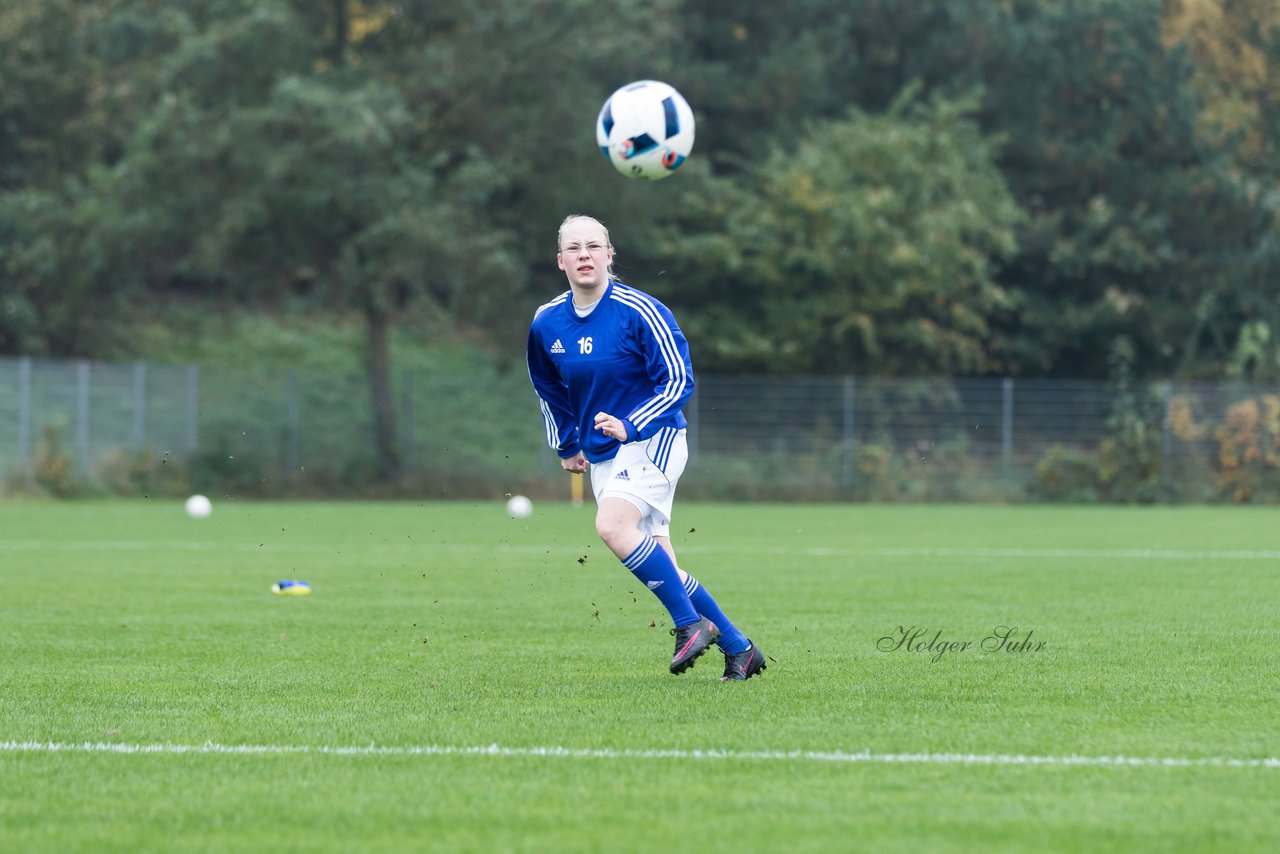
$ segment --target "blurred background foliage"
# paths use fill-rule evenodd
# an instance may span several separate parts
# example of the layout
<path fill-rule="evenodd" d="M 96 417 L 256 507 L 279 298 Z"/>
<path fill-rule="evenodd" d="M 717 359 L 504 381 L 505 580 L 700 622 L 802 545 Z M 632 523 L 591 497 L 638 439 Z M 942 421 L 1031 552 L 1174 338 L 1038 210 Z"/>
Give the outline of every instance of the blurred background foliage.
<path fill-rule="evenodd" d="M 566 213 L 591 212 L 611 225 L 620 276 L 668 301 L 689 333 L 700 370 L 768 373 L 1115 378 L 1115 349 L 1123 341 L 1125 380 L 1223 378 L 1265 382 L 1280 376 L 1280 4 L 1265 0 L 801 0 L 726 5 L 712 0 L 397 0 L 49 0 L 0 3 L 0 355 L 242 361 L 241 342 L 219 336 L 227 314 L 263 317 L 253 352 L 287 351 L 298 317 L 360 327 L 348 355 L 367 376 L 379 471 L 392 475 L 399 464 L 391 374 L 407 340 L 520 374 L 524 332 L 533 308 L 565 287 L 554 263 L 554 230 Z M 695 154 L 676 176 L 654 185 L 616 175 L 595 149 L 593 122 L 603 100 L 620 84 L 644 77 L 668 80 L 689 98 L 699 121 Z"/>

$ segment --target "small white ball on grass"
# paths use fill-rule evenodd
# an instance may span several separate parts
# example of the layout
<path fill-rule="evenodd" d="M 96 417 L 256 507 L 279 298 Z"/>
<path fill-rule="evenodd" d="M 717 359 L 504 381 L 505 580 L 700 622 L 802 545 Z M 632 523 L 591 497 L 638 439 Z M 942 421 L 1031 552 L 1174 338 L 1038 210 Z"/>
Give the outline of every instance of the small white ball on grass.
<path fill-rule="evenodd" d="M 207 518 L 212 513 L 212 506 L 210 500 L 203 495 L 197 494 L 188 498 L 185 506 L 187 514 L 192 518 L 197 519 Z"/>
<path fill-rule="evenodd" d="M 533 511 L 533 506 L 530 499 L 522 495 L 512 495 L 507 502 L 507 512 L 513 518 L 520 519 L 529 517 Z"/>

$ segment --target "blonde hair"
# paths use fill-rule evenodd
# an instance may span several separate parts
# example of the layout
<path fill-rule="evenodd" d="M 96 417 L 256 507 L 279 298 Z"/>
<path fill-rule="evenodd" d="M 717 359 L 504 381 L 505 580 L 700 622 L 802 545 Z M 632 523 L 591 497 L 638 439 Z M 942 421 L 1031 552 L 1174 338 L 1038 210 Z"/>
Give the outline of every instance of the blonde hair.
<path fill-rule="evenodd" d="M 557 254 L 560 250 L 565 228 L 579 222 L 588 222 L 599 226 L 604 235 L 605 244 L 615 258 L 616 252 L 612 244 L 608 229 L 603 223 L 591 216 L 579 214 L 571 214 L 564 219 L 559 227 L 557 235 Z M 612 260 L 605 270 L 610 279 L 615 279 Z"/>

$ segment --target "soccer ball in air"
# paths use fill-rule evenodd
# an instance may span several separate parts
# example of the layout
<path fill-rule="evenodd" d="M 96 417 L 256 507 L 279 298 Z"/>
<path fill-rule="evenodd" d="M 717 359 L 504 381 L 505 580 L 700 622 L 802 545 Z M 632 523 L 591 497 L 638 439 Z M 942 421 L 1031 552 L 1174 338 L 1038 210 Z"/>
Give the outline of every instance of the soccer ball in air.
<path fill-rule="evenodd" d="M 654 180 L 662 179 L 672 174 L 692 152 L 695 135 L 695 121 L 691 108 L 679 92 L 665 82 L 642 80 L 623 86 L 613 93 L 601 108 L 596 127 L 597 142 L 603 154 L 618 171 L 627 177 Z"/>
<path fill-rule="evenodd" d="M 512 495 L 507 503 L 507 512 L 513 518 L 520 519 L 529 517 L 533 511 L 533 506 L 530 499 L 522 495 Z"/>
<path fill-rule="evenodd" d="M 186 512 L 191 518 L 200 519 L 206 518 L 212 513 L 212 506 L 210 500 L 203 495 L 196 494 L 188 498 L 185 505 Z"/>

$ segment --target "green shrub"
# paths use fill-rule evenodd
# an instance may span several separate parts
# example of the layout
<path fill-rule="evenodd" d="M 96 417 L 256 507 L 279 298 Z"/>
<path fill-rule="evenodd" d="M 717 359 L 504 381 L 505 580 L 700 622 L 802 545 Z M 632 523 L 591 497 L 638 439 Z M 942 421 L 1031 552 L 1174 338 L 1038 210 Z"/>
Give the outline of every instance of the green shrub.
<path fill-rule="evenodd" d="M 1094 454 L 1057 444 L 1048 448 L 1035 466 L 1031 497 L 1041 500 L 1060 502 L 1093 502 L 1099 497 L 1100 472 Z"/>
<path fill-rule="evenodd" d="M 41 438 L 36 445 L 30 461 L 30 479 L 39 490 L 58 498 L 76 497 L 84 493 L 86 486 L 76 463 L 63 447 L 64 424 L 47 424 L 42 427 Z"/>
<path fill-rule="evenodd" d="M 1247 398 L 1231 405 L 1212 435 L 1218 444 L 1218 487 L 1222 497 L 1235 503 L 1273 501 L 1280 499 L 1280 396 L 1265 393 L 1257 398 Z"/>
<path fill-rule="evenodd" d="M 188 467 L 185 461 L 173 458 L 169 454 L 157 455 L 154 449 L 148 448 L 138 452 L 119 449 L 106 453 L 98 464 L 95 476 L 99 488 L 113 495 L 132 497 L 137 496 L 159 496 L 180 497 L 190 493 Z"/>

